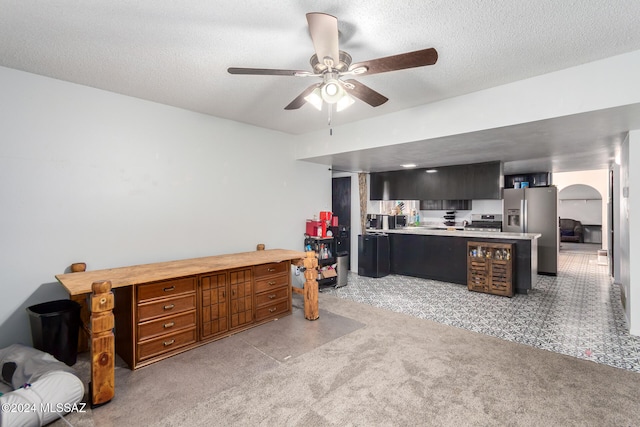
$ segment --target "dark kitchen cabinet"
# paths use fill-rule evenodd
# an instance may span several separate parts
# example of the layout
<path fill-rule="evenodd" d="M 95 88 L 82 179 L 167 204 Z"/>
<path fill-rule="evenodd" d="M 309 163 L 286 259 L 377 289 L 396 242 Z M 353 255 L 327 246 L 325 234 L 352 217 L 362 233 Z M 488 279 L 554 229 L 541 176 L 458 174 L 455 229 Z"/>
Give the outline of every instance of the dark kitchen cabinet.
<path fill-rule="evenodd" d="M 454 167 L 444 167 L 440 168 L 435 168 L 436 172 L 427 174 L 426 169 L 419 177 L 419 186 L 417 190 L 418 200 L 425 200 L 458 199 L 457 195 L 460 194 L 461 181 L 463 180 L 463 172 L 461 168 L 458 172 Z"/>
<path fill-rule="evenodd" d="M 468 196 L 464 191 L 466 184 L 466 168 L 455 166 L 446 166 L 448 167 L 433 168 L 434 173 L 426 173 L 427 169 L 420 177 L 420 183 L 417 194 L 420 200 L 447 200 L 462 199 Z"/>
<path fill-rule="evenodd" d="M 371 200 L 416 200 L 416 190 L 417 186 L 416 179 L 416 175 L 413 170 L 404 170 L 400 171 L 396 171 L 373 173 L 370 176 L 370 196 Z"/>
<path fill-rule="evenodd" d="M 475 164 L 434 168 L 436 173 L 427 173 L 427 168 L 375 173 L 370 173 L 370 200 L 461 200 L 484 199 L 501 199 L 502 166 L 501 162 L 487 162 Z"/>
<path fill-rule="evenodd" d="M 390 271 L 394 274 L 398 274 L 410 276 L 415 276 L 419 277 L 424 267 L 424 261 L 426 257 L 427 249 L 424 237 L 420 235 L 402 234 L 390 234 Z"/>
<path fill-rule="evenodd" d="M 470 192 L 472 197 L 464 197 L 475 199 L 501 199 L 501 179 L 503 175 L 501 162 L 491 162 L 485 163 L 469 165 L 469 169 L 467 173 L 467 188 Z"/>
<path fill-rule="evenodd" d="M 454 210 L 452 211 L 471 210 L 472 208 L 472 200 L 420 200 L 420 210 Z"/>
<path fill-rule="evenodd" d="M 395 274 L 432 279 L 462 284 L 466 284 L 467 277 L 466 268 L 460 268 L 460 260 L 466 260 L 466 240 L 444 236 L 433 236 L 402 234 L 390 234 L 390 274 Z"/>
<path fill-rule="evenodd" d="M 388 197 L 389 197 L 388 190 L 385 193 L 385 182 L 389 180 L 388 173 L 384 172 L 380 172 L 376 173 L 370 173 L 369 185 L 370 187 L 369 192 L 369 196 L 371 200 L 389 200 Z"/>

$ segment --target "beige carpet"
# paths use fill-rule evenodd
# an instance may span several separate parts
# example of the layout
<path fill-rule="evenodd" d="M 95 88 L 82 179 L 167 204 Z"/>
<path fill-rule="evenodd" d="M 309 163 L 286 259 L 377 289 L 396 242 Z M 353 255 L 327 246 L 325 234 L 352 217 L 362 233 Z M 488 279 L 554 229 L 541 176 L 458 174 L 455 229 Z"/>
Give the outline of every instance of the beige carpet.
<path fill-rule="evenodd" d="M 316 322 L 305 321 L 299 308 L 290 316 L 210 344 L 133 372 L 123 367 L 116 370 L 116 397 L 108 404 L 85 413 L 70 414 L 66 418 L 73 426 L 250 426 L 254 425 L 275 426 L 396 426 L 401 425 L 468 426 L 536 426 L 540 425 L 619 426 L 640 425 L 640 374 L 593 363 L 452 327 L 320 294 L 321 315 Z M 293 305 L 302 306 L 295 295 Z M 58 420 L 56 426 L 67 425 Z"/>

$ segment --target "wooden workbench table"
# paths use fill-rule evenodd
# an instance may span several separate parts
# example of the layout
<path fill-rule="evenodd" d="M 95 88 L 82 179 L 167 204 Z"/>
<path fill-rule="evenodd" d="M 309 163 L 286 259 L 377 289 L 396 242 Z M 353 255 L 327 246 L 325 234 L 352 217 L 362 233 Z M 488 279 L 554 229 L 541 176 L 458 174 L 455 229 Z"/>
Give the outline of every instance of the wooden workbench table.
<path fill-rule="evenodd" d="M 181 328 L 195 338 L 174 351 L 165 352 L 167 357 L 230 334 L 223 332 L 216 336 L 204 337 L 202 331 L 201 311 L 206 309 L 200 283 L 201 278 L 222 277 L 226 275 L 225 289 L 220 295 L 231 298 L 234 277 L 229 276 L 243 268 L 246 273 L 246 289 L 252 290 L 241 304 L 247 304 L 246 313 L 254 313 L 252 319 L 248 318 L 234 332 L 257 325 L 276 315 L 291 313 L 290 262 L 302 263 L 304 258 L 316 256 L 298 251 L 273 249 L 156 263 L 56 275 L 56 279 L 63 285 L 73 299 L 86 301 L 91 310 L 90 326 L 92 362 L 91 369 L 91 401 L 93 405 L 101 405 L 111 400 L 114 394 L 115 340 L 113 333 L 114 326 L 118 320 L 117 332 L 124 335 L 125 348 L 134 355 L 127 362 L 134 365 L 138 360 L 136 345 L 140 340 L 154 344 L 153 339 L 140 338 L 138 328 L 145 323 L 136 310 L 136 304 L 140 306 L 173 301 L 170 295 L 150 295 L 148 304 L 136 290 L 141 286 L 148 290 L 153 289 L 164 282 L 171 284 L 171 279 L 191 279 L 192 288 L 185 290 L 179 286 L 175 290 L 178 294 L 173 299 L 187 297 L 194 301 L 193 305 L 186 309 L 197 321 Z M 263 295 L 269 298 L 279 298 L 280 304 L 271 308 L 267 299 L 260 303 L 267 308 L 262 310 L 260 319 L 256 318 L 255 301 L 259 301 L 257 293 L 266 284 L 279 289 L 277 296 Z M 314 316 L 307 316 L 307 301 L 305 296 L 305 317 L 311 320 L 317 319 L 317 284 L 314 279 L 316 272 L 309 271 L 305 285 L 306 294 L 316 297 L 310 307 L 315 304 Z M 126 305 L 117 313 L 130 313 L 130 319 L 114 320 L 113 310 L 116 303 Z M 115 298 L 111 289 L 125 288 L 116 293 L 125 297 Z M 160 359 L 153 357 L 143 362 L 149 363 Z M 314 263 L 309 260 L 303 263 L 313 268 Z M 166 303 L 163 308 L 173 308 L 173 304 Z M 123 324 L 128 327 L 120 329 Z M 178 306 L 176 310 L 184 310 Z"/>

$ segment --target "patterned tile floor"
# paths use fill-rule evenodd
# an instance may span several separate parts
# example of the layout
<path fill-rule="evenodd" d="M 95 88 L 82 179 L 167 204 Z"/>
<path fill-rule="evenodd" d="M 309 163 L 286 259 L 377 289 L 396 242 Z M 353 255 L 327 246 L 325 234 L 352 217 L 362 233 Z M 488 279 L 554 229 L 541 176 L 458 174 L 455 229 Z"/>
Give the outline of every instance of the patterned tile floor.
<path fill-rule="evenodd" d="M 608 273 L 608 266 L 597 264 L 597 254 L 574 251 L 560 251 L 558 276 L 539 275 L 536 285 L 527 295 L 516 294 L 513 298 L 509 298 L 467 291 L 466 286 L 431 280 L 392 275 L 377 279 L 362 277 L 350 272 L 346 286 L 338 288 L 326 288 L 321 291 L 343 298 L 485 334 L 547 350 L 640 373 L 640 337 L 629 335 L 620 299 L 620 288 L 613 283 Z"/>

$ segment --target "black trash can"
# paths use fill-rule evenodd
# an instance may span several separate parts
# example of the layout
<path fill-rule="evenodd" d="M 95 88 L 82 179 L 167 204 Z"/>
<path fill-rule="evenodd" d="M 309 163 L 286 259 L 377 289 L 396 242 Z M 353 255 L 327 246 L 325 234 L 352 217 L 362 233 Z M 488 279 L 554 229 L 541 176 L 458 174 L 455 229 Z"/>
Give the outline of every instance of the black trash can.
<path fill-rule="evenodd" d="M 57 300 L 31 306 L 26 309 L 29 315 L 33 344 L 34 348 L 48 353 L 69 366 L 75 365 L 77 358 L 78 337 L 80 324 L 80 304 L 71 300 Z"/>

